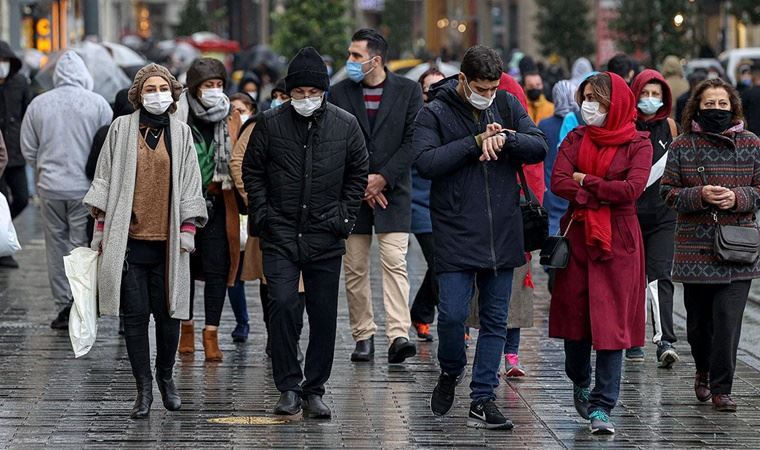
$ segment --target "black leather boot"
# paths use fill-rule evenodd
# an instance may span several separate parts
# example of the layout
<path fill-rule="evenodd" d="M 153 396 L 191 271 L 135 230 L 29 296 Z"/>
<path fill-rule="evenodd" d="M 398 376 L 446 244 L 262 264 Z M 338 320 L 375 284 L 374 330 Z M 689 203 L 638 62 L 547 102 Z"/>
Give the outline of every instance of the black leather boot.
<path fill-rule="evenodd" d="M 157 385 L 161 394 L 163 404 L 166 409 L 170 411 L 178 411 L 181 407 L 181 399 L 173 380 L 172 369 L 166 369 L 156 368 L 156 379 Z"/>
<path fill-rule="evenodd" d="M 149 374 L 147 377 L 136 378 L 137 394 L 130 416 L 133 419 L 143 419 L 148 417 L 149 415 L 153 399 L 152 390 L 152 380 Z"/>
<path fill-rule="evenodd" d="M 355 350 L 351 355 L 351 361 L 356 362 L 365 362 L 370 361 L 373 359 L 375 351 L 374 344 L 374 336 L 372 336 L 365 340 L 361 340 L 356 342 Z"/>
<path fill-rule="evenodd" d="M 274 409 L 274 415 L 295 416 L 302 412 L 302 401 L 300 395 L 294 391 L 286 391 L 281 393 L 281 395 Z"/>
<path fill-rule="evenodd" d="M 312 394 L 303 399 L 303 411 L 305 416 L 309 418 L 322 419 L 331 419 L 331 412 L 328 406 L 323 401 L 322 396 Z"/>

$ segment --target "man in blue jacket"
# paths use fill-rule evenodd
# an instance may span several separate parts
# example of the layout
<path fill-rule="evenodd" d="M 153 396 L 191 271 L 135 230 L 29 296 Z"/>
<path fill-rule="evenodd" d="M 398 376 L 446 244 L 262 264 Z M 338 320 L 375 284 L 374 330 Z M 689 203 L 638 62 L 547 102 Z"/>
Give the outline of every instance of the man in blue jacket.
<path fill-rule="evenodd" d="M 435 415 L 445 415 L 453 404 L 456 386 L 467 364 L 464 339 L 465 323 L 476 284 L 479 291 L 480 328 L 470 387 L 472 400 L 467 425 L 471 427 L 493 429 L 511 429 L 513 424 L 502 415 L 495 403 L 494 389 L 499 383 L 497 375 L 505 340 L 513 268 L 525 264 L 522 217 L 519 204 L 520 194 L 516 170 L 522 163 L 538 163 L 544 159 L 547 149 L 546 137 L 534 124 L 516 98 L 506 93 L 497 93 L 502 67 L 501 59 L 494 50 L 483 46 L 473 46 L 464 54 L 459 75 L 437 83 L 431 91 L 434 98 L 417 116 L 412 148 L 417 150 L 415 165 L 421 177 L 432 179 L 430 206 L 433 225 L 436 270 L 439 282 L 438 352 L 441 374 L 431 397 L 431 409 Z"/>

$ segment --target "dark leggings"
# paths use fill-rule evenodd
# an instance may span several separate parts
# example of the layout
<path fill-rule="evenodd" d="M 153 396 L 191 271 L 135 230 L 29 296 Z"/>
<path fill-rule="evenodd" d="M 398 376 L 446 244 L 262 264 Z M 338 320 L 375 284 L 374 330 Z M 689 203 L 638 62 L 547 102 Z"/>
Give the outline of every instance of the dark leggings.
<path fill-rule="evenodd" d="M 151 379 L 150 350 L 148 331 L 151 313 L 155 322 L 156 358 L 156 368 L 166 371 L 172 371 L 179 340 L 180 321 L 169 316 L 166 299 L 166 247 L 165 242 L 155 242 L 139 241 L 130 239 L 123 269 L 121 288 L 121 308 L 123 315 L 125 342 L 134 377 L 140 380 Z"/>
<path fill-rule="evenodd" d="M 225 205 L 222 196 L 213 196 L 209 199 L 213 205 L 213 211 L 206 226 L 198 230 L 195 237 L 196 250 L 192 256 L 193 279 L 201 279 L 205 282 L 204 292 L 205 325 L 210 326 L 219 326 L 220 321 L 227 291 L 227 281 L 230 265 L 230 257 L 226 231 Z M 192 320 L 195 288 L 191 285 L 191 302 L 190 315 Z"/>

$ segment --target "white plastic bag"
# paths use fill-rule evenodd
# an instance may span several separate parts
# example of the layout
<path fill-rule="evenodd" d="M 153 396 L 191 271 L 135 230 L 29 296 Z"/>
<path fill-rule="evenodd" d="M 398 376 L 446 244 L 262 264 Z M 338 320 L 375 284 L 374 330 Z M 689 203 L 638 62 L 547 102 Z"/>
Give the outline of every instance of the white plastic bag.
<path fill-rule="evenodd" d="M 247 241 L 248 237 L 248 216 L 243 214 L 239 215 L 240 232 L 239 230 L 240 236 L 240 248 L 241 252 L 245 251 Z"/>
<path fill-rule="evenodd" d="M 97 272 L 98 252 L 94 251 L 88 247 L 80 247 L 74 249 L 71 254 L 63 258 L 65 270 L 74 300 L 69 317 L 69 333 L 74 353 L 77 358 L 88 353 L 96 340 L 97 328 Z"/>
<path fill-rule="evenodd" d="M 0 193 L 0 257 L 10 256 L 21 250 L 21 247 L 18 240 L 15 228 L 12 221 L 9 205 L 5 196 Z"/>

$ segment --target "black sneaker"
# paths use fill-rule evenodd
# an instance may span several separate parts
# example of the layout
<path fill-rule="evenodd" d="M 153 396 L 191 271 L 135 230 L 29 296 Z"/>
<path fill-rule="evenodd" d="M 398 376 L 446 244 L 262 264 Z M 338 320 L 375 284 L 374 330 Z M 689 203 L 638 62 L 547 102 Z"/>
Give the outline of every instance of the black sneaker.
<path fill-rule="evenodd" d="M 59 312 L 57 317 L 51 322 L 50 327 L 57 330 L 68 330 L 68 324 L 71 307 L 70 305 L 64 308 Z"/>
<path fill-rule="evenodd" d="M 0 268 L 8 268 L 15 269 L 19 268 L 19 264 L 18 263 L 13 257 L 14 256 L 7 256 L 3 257 L 0 257 Z"/>
<path fill-rule="evenodd" d="M 671 368 L 674 364 L 680 360 L 675 348 L 670 342 L 662 341 L 658 343 L 657 353 L 656 354 L 658 363 L 658 367 L 663 368 Z"/>
<path fill-rule="evenodd" d="M 443 416 L 450 410 L 453 404 L 455 395 L 455 389 L 459 380 L 460 382 L 459 376 L 450 375 L 444 372 L 441 372 L 438 382 L 431 397 L 430 404 L 431 411 L 438 416 Z"/>
<path fill-rule="evenodd" d="M 509 419 L 505 418 L 498 408 L 493 400 L 488 399 L 472 403 L 469 412 L 467 426 L 474 428 L 481 428 L 493 430 L 508 430 L 513 428 L 513 424 Z"/>
<path fill-rule="evenodd" d="M 642 347 L 633 347 L 625 350 L 625 360 L 632 362 L 643 362 L 645 359 L 645 355 L 644 351 Z"/>
<path fill-rule="evenodd" d="M 586 420 L 589 420 L 589 412 L 588 410 L 590 405 L 589 401 L 590 395 L 590 391 L 589 387 L 583 387 L 573 384 L 573 395 L 574 405 L 576 410 L 581 417 Z"/>

